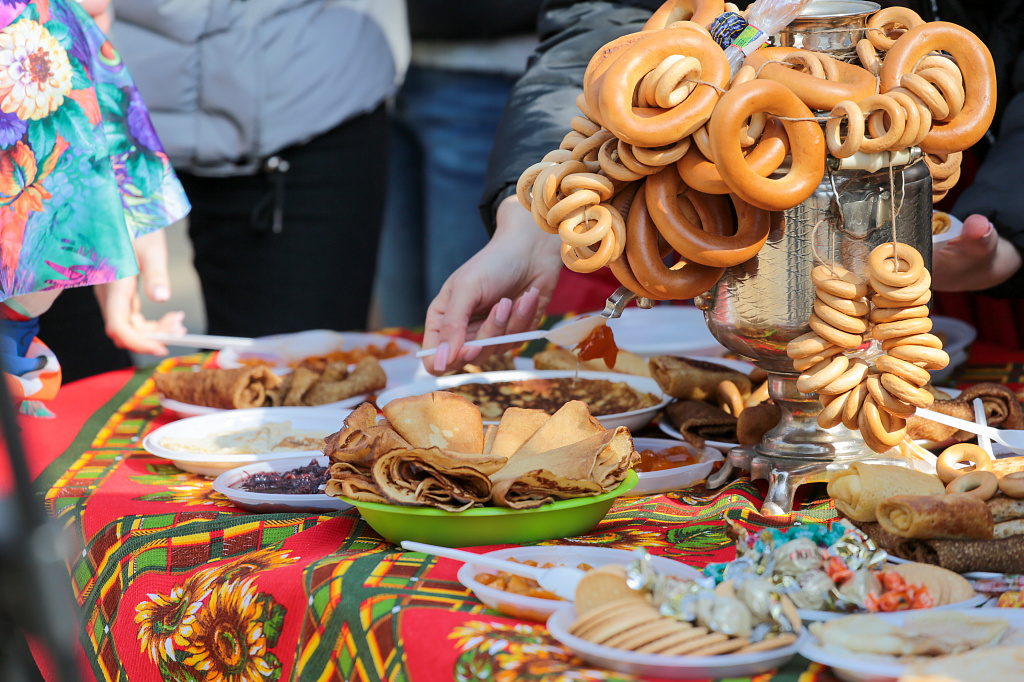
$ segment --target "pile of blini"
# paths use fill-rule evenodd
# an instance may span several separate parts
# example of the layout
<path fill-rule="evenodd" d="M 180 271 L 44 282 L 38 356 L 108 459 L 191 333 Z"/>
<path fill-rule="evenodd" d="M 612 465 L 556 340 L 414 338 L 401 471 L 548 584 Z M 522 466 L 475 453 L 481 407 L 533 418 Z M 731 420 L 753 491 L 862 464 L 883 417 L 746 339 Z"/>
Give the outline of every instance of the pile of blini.
<path fill-rule="evenodd" d="M 789 342 L 786 353 L 794 360 L 794 368 L 801 373 L 796 386 L 804 393 L 818 393 L 824 406 L 817 419 L 821 428 L 831 428 L 841 423 L 860 432 L 869 448 L 880 453 L 898 445 L 906 435 L 906 421 L 918 407 L 928 408 L 935 398 L 925 387 L 930 380 L 929 370 L 942 369 L 950 362 L 939 338 L 930 333 L 932 327 L 928 306 L 931 279 L 920 254 L 908 244 L 888 243 L 876 247 L 869 256 L 869 282 L 839 267 L 818 266 L 811 272 L 817 294 L 810 321 L 811 331 Z M 872 338 L 881 342 L 882 354 L 873 360 L 873 368 L 861 357 L 847 357 Z"/>

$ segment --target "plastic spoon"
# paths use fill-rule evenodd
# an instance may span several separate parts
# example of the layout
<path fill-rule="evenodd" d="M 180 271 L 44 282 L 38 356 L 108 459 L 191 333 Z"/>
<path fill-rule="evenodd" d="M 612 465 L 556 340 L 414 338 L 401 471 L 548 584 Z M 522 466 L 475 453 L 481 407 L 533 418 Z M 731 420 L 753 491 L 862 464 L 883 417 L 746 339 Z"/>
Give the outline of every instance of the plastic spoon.
<path fill-rule="evenodd" d="M 1010 450 L 1018 454 L 1024 454 L 1024 430 L 1004 430 L 998 429 L 926 409 L 918 408 L 915 413 L 921 417 L 949 426 L 979 435 L 983 434 L 992 440 L 1001 444 Z"/>
<path fill-rule="evenodd" d="M 542 588 L 569 601 L 574 601 L 577 587 L 585 572 L 578 568 L 562 566 L 543 569 L 515 562 L 492 558 L 456 549 L 409 541 L 402 541 L 401 546 L 407 550 L 421 552 L 498 570 L 535 580 Z"/>
<path fill-rule="evenodd" d="M 288 335 L 278 340 L 195 334 L 170 334 L 158 332 L 145 333 L 148 338 L 172 345 L 219 350 L 233 348 L 255 355 L 273 355 L 286 360 L 320 356 L 339 349 L 343 342 L 343 334 L 330 330 L 309 330 Z"/>
<path fill-rule="evenodd" d="M 987 418 L 985 414 L 984 405 L 981 398 L 975 398 L 973 401 L 973 406 L 976 424 L 987 426 Z M 990 458 L 993 457 L 991 442 L 987 435 L 982 434 L 978 434 L 978 443 L 986 452 Z"/>
<path fill-rule="evenodd" d="M 207 349 L 218 349 L 233 348 L 248 349 L 257 346 L 257 341 L 252 338 L 194 334 L 174 334 L 158 332 L 148 332 L 143 335 L 149 339 L 172 345 Z M 263 346 L 267 344 L 259 344 Z"/>
<path fill-rule="evenodd" d="M 538 330 L 482 339 L 474 339 L 465 343 L 464 347 L 472 347 L 498 345 L 513 343 L 519 343 L 544 338 L 558 345 L 571 348 L 577 345 L 593 331 L 606 323 L 607 318 L 602 315 L 581 318 L 556 329 L 550 330 Z M 420 358 L 436 354 L 437 348 L 430 348 L 418 351 L 415 356 Z"/>

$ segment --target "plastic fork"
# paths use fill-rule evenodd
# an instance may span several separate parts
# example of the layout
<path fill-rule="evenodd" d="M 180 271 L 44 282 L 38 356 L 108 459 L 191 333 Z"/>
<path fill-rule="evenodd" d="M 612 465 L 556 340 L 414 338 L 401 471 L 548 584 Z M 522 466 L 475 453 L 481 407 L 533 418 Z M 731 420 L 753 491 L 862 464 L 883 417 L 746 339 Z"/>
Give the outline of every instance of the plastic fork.
<path fill-rule="evenodd" d="M 542 588 L 569 601 L 574 601 L 577 587 L 585 572 L 578 568 L 561 566 L 543 569 L 511 561 L 498 559 L 460 550 L 411 541 L 402 541 L 401 545 L 404 549 L 452 559 L 463 562 L 494 569 L 535 580 Z"/>
<path fill-rule="evenodd" d="M 987 426 L 987 418 L 985 414 L 984 405 L 981 398 L 975 398 L 973 401 L 973 407 L 975 418 L 975 423 Z M 978 434 L 978 443 L 986 452 L 990 458 L 993 457 L 993 453 L 990 439 L 985 434 Z"/>
<path fill-rule="evenodd" d="M 927 409 L 919 408 L 915 411 L 917 415 L 935 422 L 973 433 L 977 435 L 983 435 L 996 442 L 1001 444 L 1017 454 L 1024 454 L 1024 430 L 1003 430 L 954 417 Z"/>

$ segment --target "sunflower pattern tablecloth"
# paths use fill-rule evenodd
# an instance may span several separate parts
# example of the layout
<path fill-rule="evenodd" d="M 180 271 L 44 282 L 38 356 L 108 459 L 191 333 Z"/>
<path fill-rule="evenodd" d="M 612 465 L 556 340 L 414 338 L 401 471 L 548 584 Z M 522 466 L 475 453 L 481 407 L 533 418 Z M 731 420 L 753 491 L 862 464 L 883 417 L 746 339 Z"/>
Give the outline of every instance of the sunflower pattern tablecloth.
<path fill-rule="evenodd" d="M 251 514 L 239 509 L 212 489 L 211 480 L 181 471 L 141 448 L 144 436 L 171 419 L 159 406 L 151 378 L 146 377 L 116 396 L 117 408 L 44 494 L 48 511 L 62 522 L 72 543 L 67 567 L 82 614 L 80 640 L 97 680 L 250 682 L 334 680 L 499 681 L 526 680 L 627 680 L 632 676 L 588 668 L 550 636 L 540 623 L 516 620 L 487 609 L 456 581 L 457 562 L 400 551 L 371 530 L 354 509 L 334 514 Z M 588 534 L 561 542 L 620 548 L 640 546 L 698 567 L 733 557 L 735 549 L 726 532 L 725 517 L 751 528 L 774 526 L 785 520 L 759 516 L 763 490 L 744 480 L 712 493 L 698 487 L 682 494 L 620 499 L 603 522 Z M 809 494 L 792 522 L 824 522 L 834 517 L 834 510 L 814 487 L 806 487 Z M 832 680 L 828 673 L 798 657 L 783 670 L 759 680 Z M 201 363 L 201 355 L 166 360 L 164 366 Z"/>

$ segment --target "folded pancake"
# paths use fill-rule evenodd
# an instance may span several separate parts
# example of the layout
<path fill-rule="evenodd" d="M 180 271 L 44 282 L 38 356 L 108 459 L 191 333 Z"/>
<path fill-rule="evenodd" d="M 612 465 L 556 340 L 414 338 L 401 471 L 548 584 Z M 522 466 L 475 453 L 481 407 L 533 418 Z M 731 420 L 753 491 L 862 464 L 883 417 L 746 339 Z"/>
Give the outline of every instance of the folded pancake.
<path fill-rule="evenodd" d="M 965 493 L 941 495 L 897 495 L 886 499 L 879 503 L 876 510 L 877 520 L 885 531 L 906 538 L 935 539 L 988 539 L 993 537 L 993 517 L 988 505 L 978 497 Z"/>
<path fill-rule="evenodd" d="M 299 364 L 291 373 L 291 380 L 288 387 L 288 390 L 282 401 L 282 405 L 287 406 L 301 406 L 305 404 L 305 396 L 320 378 L 322 373 L 319 369 L 305 364 Z"/>
<path fill-rule="evenodd" d="M 501 470 L 491 476 L 493 487 L 491 499 L 495 505 L 519 509 L 535 508 L 556 500 L 597 495 L 615 487 L 625 476 L 630 466 L 634 449 L 629 431 L 623 426 L 614 430 L 604 431 L 585 439 L 563 445 L 552 450 L 536 452 L 525 447 L 515 453 Z"/>
<path fill-rule="evenodd" d="M 732 381 L 737 387 L 744 398 L 750 395 L 752 386 L 748 375 L 718 364 L 685 358 L 669 356 L 656 356 L 649 359 L 650 373 L 665 393 L 679 400 L 713 400 L 716 394 L 717 386 L 723 381 Z"/>
<path fill-rule="evenodd" d="M 701 400 L 685 400 L 669 404 L 665 411 L 670 423 L 678 429 L 685 440 L 697 448 L 703 448 L 706 440 L 713 440 L 732 443 L 737 442 L 737 418 L 716 406 Z"/>
<path fill-rule="evenodd" d="M 331 478 L 326 482 L 325 493 L 330 496 L 337 497 L 342 496 L 353 500 L 365 502 L 387 503 L 388 501 L 381 492 L 379 487 L 368 474 L 359 471 L 349 465 L 337 464 L 331 467 Z"/>
<path fill-rule="evenodd" d="M 415 448 L 439 448 L 453 452 L 482 455 L 484 446 L 484 428 L 479 408 L 466 398 L 449 392 L 437 391 L 428 394 L 397 399 L 390 402 L 381 409 L 397 432 Z"/>
<path fill-rule="evenodd" d="M 886 531 L 877 523 L 856 523 L 877 545 L 891 555 L 912 561 L 937 565 L 958 573 L 981 571 L 1004 573 L 1018 573 L 1024 565 L 1024 536 L 1018 535 L 1002 539 L 980 540 L 960 540 L 903 538 Z"/>
<path fill-rule="evenodd" d="M 945 488 L 936 476 L 904 467 L 889 465 L 875 465 L 855 462 L 849 468 L 833 472 L 827 486 L 827 492 L 834 501 L 837 510 L 853 521 L 867 522 L 876 520 L 876 509 L 882 501 L 897 495 L 945 495 Z"/>
<path fill-rule="evenodd" d="M 490 450 L 486 450 L 490 455 L 508 458 L 539 430 L 552 416 L 542 410 L 511 407 L 504 412 L 498 425 L 494 430 L 493 441 Z"/>
<path fill-rule="evenodd" d="M 564 348 L 555 347 L 539 352 L 533 356 L 534 368 L 541 370 L 577 370 L 607 372 L 611 371 L 639 376 L 651 377 L 648 359 L 630 352 L 619 349 L 614 368 L 609 368 L 602 358 L 580 361 L 577 353 Z"/>
<path fill-rule="evenodd" d="M 313 406 L 336 402 L 355 396 L 383 389 L 387 383 L 387 376 L 378 359 L 372 356 L 366 356 L 359 361 L 353 369 L 344 376 L 340 376 L 330 371 L 330 366 L 303 396 L 301 405 Z"/>
<path fill-rule="evenodd" d="M 591 414 L 587 403 L 580 401 L 568 401 L 536 430 L 513 454 L 523 457 L 530 457 L 581 441 L 604 432 L 604 427 Z"/>
<path fill-rule="evenodd" d="M 265 366 L 248 366 L 235 369 L 204 369 L 196 371 L 180 371 L 154 374 L 154 380 L 157 388 L 164 397 L 181 402 L 196 405 L 225 409 L 261 407 L 266 402 L 267 390 L 281 384 L 281 379 Z"/>
<path fill-rule="evenodd" d="M 374 463 L 372 470 L 373 479 L 389 503 L 407 506 L 431 506 L 448 511 L 459 512 L 487 501 L 491 496 L 491 482 L 487 475 L 498 470 L 504 463 L 503 459 L 480 456 L 470 457 L 464 454 L 447 452 L 435 447 L 393 450 L 380 456 Z"/>
<path fill-rule="evenodd" d="M 352 464 L 368 472 L 374 460 L 382 454 L 395 449 L 412 447 L 412 446 L 395 431 L 387 420 L 376 422 L 376 409 L 371 403 L 363 403 L 350 414 L 339 432 L 325 438 L 324 453 L 334 462 L 344 462 Z"/>
<path fill-rule="evenodd" d="M 988 425 L 1006 429 L 1024 429 L 1024 415 L 1019 400 L 1014 392 L 1003 384 L 991 383 L 981 383 L 970 386 L 955 398 L 948 400 L 936 400 L 930 409 L 934 411 L 974 422 L 973 400 L 978 397 L 982 400 Z M 940 442 L 951 439 L 963 442 L 974 438 L 974 434 L 928 420 L 918 416 L 912 416 L 907 422 L 907 433 L 910 438 Z"/>
<path fill-rule="evenodd" d="M 994 523 L 998 524 L 1009 521 L 1024 519 L 1024 499 L 1018 499 L 1007 497 L 1003 495 L 997 495 L 988 500 L 987 504 L 992 513 Z"/>
<path fill-rule="evenodd" d="M 950 656 L 945 656 L 930 660 L 914 662 L 906 668 L 899 678 L 900 682 L 969 682 L 983 677 L 989 682 L 999 682 L 1019 679 L 1024 669 L 1024 646 L 995 646 L 980 648 Z"/>

